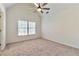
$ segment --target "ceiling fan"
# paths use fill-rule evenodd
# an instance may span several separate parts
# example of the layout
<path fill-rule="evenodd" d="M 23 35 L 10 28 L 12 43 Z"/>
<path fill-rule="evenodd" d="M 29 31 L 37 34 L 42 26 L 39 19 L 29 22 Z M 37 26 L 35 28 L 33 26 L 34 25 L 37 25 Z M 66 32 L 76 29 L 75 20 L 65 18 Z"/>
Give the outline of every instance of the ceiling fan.
<path fill-rule="evenodd" d="M 48 3 L 42 3 L 44 4 L 38 3 L 34 3 L 37 9 L 36 10 L 42 13 L 44 13 L 45 10 L 47 10 L 46 15 L 48 13 L 50 12 L 48 10 L 50 10 L 50 8 L 45 8 L 44 6 L 48 5 L 46 4 Z"/>

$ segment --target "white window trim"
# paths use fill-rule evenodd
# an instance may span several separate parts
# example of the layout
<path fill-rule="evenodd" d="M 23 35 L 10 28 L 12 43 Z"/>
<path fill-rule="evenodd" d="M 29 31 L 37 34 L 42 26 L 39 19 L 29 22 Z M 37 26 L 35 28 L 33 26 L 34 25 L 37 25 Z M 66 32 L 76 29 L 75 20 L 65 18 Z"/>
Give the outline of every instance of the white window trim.
<path fill-rule="evenodd" d="M 36 35 L 37 31 L 36 30 L 36 21 L 35 24 L 35 34 L 29 34 L 29 22 L 35 22 L 33 21 L 22 20 L 17 20 L 20 21 L 27 21 L 27 35 L 18 35 L 18 23 L 17 26 L 17 35 L 20 36 L 27 36 Z"/>

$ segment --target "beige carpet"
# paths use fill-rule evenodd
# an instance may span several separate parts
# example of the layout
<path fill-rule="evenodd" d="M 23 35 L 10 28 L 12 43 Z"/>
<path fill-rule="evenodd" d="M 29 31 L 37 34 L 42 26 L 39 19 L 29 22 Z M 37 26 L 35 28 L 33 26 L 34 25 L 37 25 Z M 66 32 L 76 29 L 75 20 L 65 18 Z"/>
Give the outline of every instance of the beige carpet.
<path fill-rule="evenodd" d="M 71 54 L 71 56 L 75 55 L 75 56 L 79 55 L 79 49 L 72 48 L 67 46 L 63 45 L 50 41 L 42 39 L 34 39 L 36 40 L 31 40 L 17 43 L 8 45 L 7 46 L 4 51 L 0 51 L 0 55 L 1 55 L 5 56 L 3 55 L 10 56 L 70 56 Z"/>

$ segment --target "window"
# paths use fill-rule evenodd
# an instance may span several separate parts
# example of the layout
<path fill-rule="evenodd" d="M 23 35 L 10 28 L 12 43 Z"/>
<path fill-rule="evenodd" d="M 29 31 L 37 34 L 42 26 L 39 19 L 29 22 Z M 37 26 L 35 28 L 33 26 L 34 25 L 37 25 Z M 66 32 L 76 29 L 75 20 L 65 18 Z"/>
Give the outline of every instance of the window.
<path fill-rule="evenodd" d="M 35 22 L 29 22 L 29 35 L 34 34 L 35 34 L 35 30 L 36 26 L 35 28 Z"/>
<path fill-rule="evenodd" d="M 19 20 L 18 23 L 18 34 L 19 36 L 26 35 L 32 35 L 36 33 L 36 23 L 34 22 L 29 22 L 21 20 Z"/>
<path fill-rule="evenodd" d="M 27 35 L 27 21 L 18 21 L 18 35 Z"/>

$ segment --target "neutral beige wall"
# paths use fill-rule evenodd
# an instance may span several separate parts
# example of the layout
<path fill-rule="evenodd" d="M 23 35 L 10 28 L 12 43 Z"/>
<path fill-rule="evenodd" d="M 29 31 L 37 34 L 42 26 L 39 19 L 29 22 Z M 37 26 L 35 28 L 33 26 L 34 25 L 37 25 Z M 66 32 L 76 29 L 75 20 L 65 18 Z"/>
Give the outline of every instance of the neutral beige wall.
<path fill-rule="evenodd" d="M 40 36 L 40 30 L 41 32 L 40 27 L 41 25 L 40 24 L 41 20 L 40 19 L 39 13 L 35 12 L 33 11 L 36 11 L 32 8 L 33 6 L 33 4 L 26 4 L 28 3 L 24 4 L 19 4 L 21 3 L 17 4 L 16 4 L 12 7 L 7 10 L 7 41 L 5 42 L 9 43 L 21 41 L 31 39 L 39 38 Z M 23 19 L 30 21 L 35 21 L 37 25 L 36 24 L 37 31 L 36 29 L 37 34 L 35 35 L 27 36 L 23 36 L 19 37 L 17 34 L 17 22 L 18 20 L 22 20 Z"/>
<path fill-rule="evenodd" d="M 75 6 L 72 6 L 68 7 L 64 8 L 66 7 L 63 8 L 59 11 L 53 12 L 55 13 L 51 13 L 48 15 L 44 15 L 42 21 L 42 32 L 43 38 L 53 41 L 68 45 L 74 47 L 79 48 L 79 5 Z M 59 6 L 58 8 L 60 8 Z"/>

